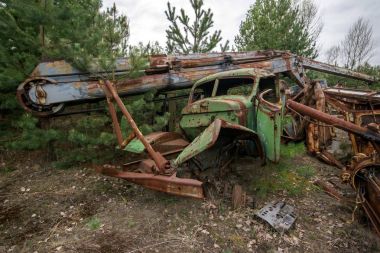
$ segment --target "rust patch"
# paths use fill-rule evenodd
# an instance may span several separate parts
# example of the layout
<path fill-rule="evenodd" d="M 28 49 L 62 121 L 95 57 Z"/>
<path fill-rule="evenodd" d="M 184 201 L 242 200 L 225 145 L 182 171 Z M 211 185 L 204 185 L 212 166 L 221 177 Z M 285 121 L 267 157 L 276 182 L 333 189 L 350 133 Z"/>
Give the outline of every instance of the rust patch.
<path fill-rule="evenodd" d="M 81 82 L 74 82 L 73 85 L 74 88 L 79 89 L 81 88 Z"/>

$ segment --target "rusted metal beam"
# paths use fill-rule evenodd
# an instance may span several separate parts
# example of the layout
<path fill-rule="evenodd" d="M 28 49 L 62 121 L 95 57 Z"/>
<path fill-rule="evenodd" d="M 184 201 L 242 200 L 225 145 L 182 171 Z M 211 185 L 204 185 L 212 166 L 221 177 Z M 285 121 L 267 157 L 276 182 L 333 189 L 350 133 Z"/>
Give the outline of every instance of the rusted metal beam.
<path fill-rule="evenodd" d="M 333 197 L 339 201 L 343 200 L 342 199 L 342 195 L 334 188 L 328 185 L 327 183 L 320 180 L 316 180 L 312 183 L 315 185 L 319 187 L 323 190 L 329 195 Z"/>
<path fill-rule="evenodd" d="M 341 129 L 350 133 L 356 134 L 368 140 L 373 142 L 380 143 L 380 134 L 369 129 L 355 124 L 338 118 L 305 105 L 296 102 L 291 100 L 287 100 L 287 106 L 291 109 L 303 115 L 308 116 L 314 120 L 320 121 L 337 128 Z"/>
<path fill-rule="evenodd" d="M 380 92 L 378 91 L 372 91 L 358 90 L 346 88 L 329 88 L 331 87 L 324 89 L 324 93 L 332 97 L 337 97 L 341 99 L 344 98 L 352 99 L 357 101 L 360 102 L 362 101 L 367 103 L 369 102 L 376 103 L 380 103 Z"/>
<path fill-rule="evenodd" d="M 194 82 L 208 75 L 233 69 L 246 68 L 264 69 L 275 74 L 285 74 L 292 77 L 302 88 L 309 81 L 304 70 L 308 68 L 319 71 L 361 80 L 373 83 L 374 78 L 366 75 L 339 68 L 297 56 L 286 51 L 263 51 L 217 53 L 182 55 L 168 55 L 150 56 L 150 66 L 141 72 L 143 76 L 136 78 L 124 78 L 130 69 L 127 57 L 117 60 L 114 83 L 119 96 L 128 96 L 145 93 L 151 90 L 163 91 L 190 88 Z M 66 106 L 73 104 L 85 103 L 105 99 L 105 93 L 98 83 L 99 79 L 108 78 L 113 73 L 100 71 L 95 68 L 89 73 L 79 71 L 65 61 L 42 62 L 37 66 L 29 77 L 17 88 L 17 97 L 24 109 L 33 113 L 38 116 L 47 116 L 56 114 Z"/>
<path fill-rule="evenodd" d="M 331 165 L 335 165 L 337 167 L 342 170 L 345 170 L 346 168 L 346 166 L 345 166 L 338 160 L 329 152 L 325 150 L 321 150 L 323 151 L 317 153 L 317 157 L 321 158 L 324 161 L 331 164 Z"/>
<path fill-rule="evenodd" d="M 301 61 L 304 68 L 313 70 L 326 73 L 349 78 L 358 80 L 372 83 L 376 81 L 376 78 L 372 76 L 347 69 L 335 66 L 320 62 L 308 58 L 302 57 L 297 58 Z"/>
<path fill-rule="evenodd" d="M 166 169 L 169 169 L 170 167 L 169 161 L 164 158 L 160 153 L 155 151 L 150 144 L 145 138 L 139 129 L 134 120 L 121 100 L 111 82 L 107 80 L 105 82 L 105 86 L 108 92 L 110 93 L 120 109 L 127 120 L 137 138 L 142 142 L 146 149 L 149 155 L 154 161 L 158 169 L 161 173 L 165 173 Z M 110 108 L 115 113 L 111 113 L 113 122 L 117 133 L 118 140 L 121 147 L 123 142 L 122 140 L 120 128 L 118 121 L 116 117 L 116 113 L 112 105 Z"/>
<path fill-rule="evenodd" d="M 111 100 L 111 97 L 107 97 L 107 103 L 109 110 L 110 116 L 111 114 L 111 119 L 113 123 L 114 132 L 117 138 L 118 143 L 120 148 L 123 148 L 123 138 L 119 122 L 117 116 L 115 107 Z"/>
<path fill-rule="evenodd" d="M 97 168 L 98 172 L 99 172 L 105 175 L 124 179 L 131 182 L 138 184 L 150 189 L 167 193 L 175 195 L 182 196 L 197 198 L 201 199 L 204 198 L 203 183 L 197 180 L 192 179 L 180 178 L 176 177 L 174 173 L 172 176 L 159 175 L 148 173 L 140 173 L 124 171 L 119 171 L 111 167 L 106 166 L 101 168 Z"/>

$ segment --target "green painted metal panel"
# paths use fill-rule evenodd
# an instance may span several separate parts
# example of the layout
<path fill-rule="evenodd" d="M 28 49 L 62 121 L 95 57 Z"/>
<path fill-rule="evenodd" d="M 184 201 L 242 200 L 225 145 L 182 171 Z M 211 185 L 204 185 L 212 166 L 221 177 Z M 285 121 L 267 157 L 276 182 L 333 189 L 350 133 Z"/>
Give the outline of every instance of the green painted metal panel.
<path fill-rule="evenodd" d="M 264 148 L 267 159 L 273 162 L 278 162 L 280 158 L 280 146 L 282 129 L 281 124 L 281 104 L 277 104 L 279 110 L 274 110 L 270 107 L 265 104 L 260 103 L 256 100 L 258 105 L 257 116 L 257 132 L 260 137 L 262 144 Z"/>
<path fill-rule="evenodd" d="M 212 145 L 215 140 L 215 136 L 216 134 L 216 138 L 219 133 L 220 129 L 216 123 L 218 121 L 215 121 L 211 124 L 199 135 L 183 150 L 175 160 L 174 163 L 177 165 L 181 164 L 192 157 L 193 157 L 202 152 Z"/>
<path fill-rule="evenodd" d="M 140 154 L 144 152 L 145 151 L 145 147 L 144 146 L 140 140 L 136 138 L 130 141 L 130 143 L 122 150 L 129 152 Z M 127 138 L 127 132 L 124 130 L 127 129 L 128 123 L 125 117 L 126 116 L 122 116 L 120 122 L 120 126 L 122 130 L 122 133 L 123 139 Z"/>
<path fill-rule="evenodd" d="M 129 152 L 136 153 L 140 154 L 140 153 L 144 152 L 145 148 L 142 142 L 136 138 L 135 137 L 124 149 L 124 150 Z"/>
<path fill-rule="evenodd" d="M 191 140 L 195 138 L 208 126 L 216 119 L 221 119 L 231 123 L 238 124 L 245 126 L 247 125 L 247 111 L 253 106 L 246 96 L 232 95 L 224 95 L 226 96 L 211 97 L 197 101 L 185 107 L 182 111 L 182 117 L 180 123 L 181 128 L 183 129 L 187 137 Z"/>
<path fill-rule="evenodd" d="M 212 147 L 218 139 L 221 133 L 222 129 L 234 129 L 235 131 L 239 131 L 243 132 L 248 133 L 257 138 L 257 133 L 245 127 L 238 124 L 234 124 L 226 121 L 218 119 L 214 121 L 200 134 L 181 152 L 174 162 L 177 166 L 181 164 L 191 158 L 199 154 L 207 149 Z"/>

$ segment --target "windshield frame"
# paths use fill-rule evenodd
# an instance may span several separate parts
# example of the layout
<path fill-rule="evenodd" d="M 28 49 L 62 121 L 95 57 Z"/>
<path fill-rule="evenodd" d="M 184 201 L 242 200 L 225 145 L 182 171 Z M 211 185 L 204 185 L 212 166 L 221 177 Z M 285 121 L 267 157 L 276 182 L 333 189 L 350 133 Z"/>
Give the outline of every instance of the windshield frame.
<path fill-rule="evenodd" d="M 219 88 L 220 84 L 219 80 L 228 79 L 251 79 L 253 83 L 247 84 L 242 84 L 242 86 L 245 85 L 251 85 L 252 88 L 249 95 L 241 95 L 239 96 L 244 96 L 251 100 L 253 96 L 254 96 L 257 90 L 258 82 L 259 78 L 255 76 L 251 75 L 240 75 L 236 76 L 233 75 L 229 76 L 225 76 L 218 78 L 217 78 L 210 80 L 204 80 L 206 81 L 200 83 L 196 83 L 192 88 L 189 97 L 188 104 L 195 102 L 194 99 L 194 94 L 196 89 L 206 83 L 214 81 L 213 82 L 213 84 L 212 93 L 210 97 L 206 97 L 198 100 L 196 101 L 202 100 L 208 98 L 216 97 L 217 89 Z"/>

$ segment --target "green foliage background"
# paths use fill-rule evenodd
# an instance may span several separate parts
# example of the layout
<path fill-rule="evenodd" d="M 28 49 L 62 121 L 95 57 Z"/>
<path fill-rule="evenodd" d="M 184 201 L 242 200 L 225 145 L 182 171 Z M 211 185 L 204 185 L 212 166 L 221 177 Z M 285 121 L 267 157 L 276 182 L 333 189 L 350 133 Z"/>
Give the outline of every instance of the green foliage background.
<path fill-rule="evenodd" d="M 167 10 L 164 12 L 170 24 L 166 32 L 166 36 L 167 40 L 166 44 L 168 53 L 180 53 L 184 54 L 195 53 L 204 53 L 212 51 L 222 40 L 221 34 L 221 30 L 216 30 L 211 32 L 212 27 L 214 26 L 213 13 L 209 7 L 209 9 L 205 9 L 203 0 L 190 0 L 191 7 L 194 12 L 194 19 L 192 22 L 187 12 L 181 8 L 178 15 L 176 11 L 176 7 L 171 6 L 170 2 L 167 3 Z M 230 48 L 228 39 L 224 44 L 220 44 L 221 51 L 226 51 Z"/>
<path fill-rule="evenodd" d="M 26 78 L 40 61 L 60 59 L 64 59 L 83 71 L 101 70 L 112 71 L 115 66 L 115 58 L 128 56 L 132 67 L 128 77 L 133 78 L 141 75 L 141 70 L 147 66 L 147 54 L 162 53 L 163 49 L 157 43 L 141 44 L 133 47 L 128 45 L 129 31 L 129 23 L 126 15 L 119 15 L 115 5 L 101 12 L 102 0 L 41 0 L 37 1 L 17 0 L 5 0 L 0 2 L 0 122 L 0 150 L 5 153 L 9 150 L 45 150 L 54 161 L 55 167 L 66 168 L 81 163 L 96 163 L 110 161 L 117 155 L 115 149 L 116 143 L 110 118 L 107 113 L 99 113 L 88 115 L 79 115 L 47 120 L 40 120 L 24 112 L 17 103 L 15 95 L 17 86 Z M 167 122 L 168 114 L 156 116 L 156 109 L 161 106 L 151 101 L 155 95 L 153 91 L 147 95 L 127 99 L 128 108 L 142 127 L 145 133 L 155 130 L 160 130 Z M 102 102 L 96 106 L 105 107 L 106 103 Z M 112 75 L 98 78 L 112 78 Z"/>
<path fill-rule="evenodd" d="M 318 56 L 316 40 L 308 29 L 308 25 L 303 19 L 301 13 L 301 9 L 297 6 L 293 0 L 257 0 L 252 4 L 240 26 L 239 33 L 235 38 L 235 43 L 239 51 L 260 50 L 268 49 L 287 50 L 299 55 L 314 58 Z"/>

